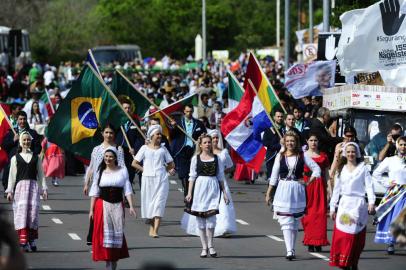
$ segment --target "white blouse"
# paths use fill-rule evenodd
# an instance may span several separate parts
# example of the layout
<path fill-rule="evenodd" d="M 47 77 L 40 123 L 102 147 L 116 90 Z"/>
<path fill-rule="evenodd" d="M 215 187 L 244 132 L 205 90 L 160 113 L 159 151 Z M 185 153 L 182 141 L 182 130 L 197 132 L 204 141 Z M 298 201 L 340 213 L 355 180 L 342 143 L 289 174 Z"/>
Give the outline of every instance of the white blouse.
<path fill-rule="evenodd" d="M 388 157 L 383 160 L 375 170 L 373 173 L 373 179 L 381 184 L 386 187 L 390 186 L 391 182 L 393 182 L 397 184 L 402 185 L 406 184 L 406 164 L 403 159 L 397 156 L 391 156 L 393 157 Z M 382 176 L 386 171 L 388 174 L 388 179 L 390 182 L 385 182 Z"/>
<path fill-rule="evenodd" d="M 99 145 L 95 147 L 94 146 L 91 156 L 91 160 L 88 168 L 85 175 L 85 181 L 91 174 L 92 176 L 92 181 L 94 181 L 99 178 L 98 177 L 98 173 L 97 173 L 99 166 L 100 165 L 104 158 L 104 152 L 106 148 L 104 147 L 103 143 Z M 120 145 L 118 148 L 118 153 L 117 158 L 118 166 L 122 167 L 125 166 L 124 155 L 123 149 Z"/>
<path fill-rule="evenodd" d="M 273 186 L 277 185 L 277 183 L 279 180 L 280 163 L 281 155 L 282 154 L 278 153 L 275 159 L 274 166 L 273 165 L 272 173 L 269 180 L 269 185 Z M 304 163 L 305 163 L 307 167 L 309 167 L 312 172 L 311 178 L 312 177 L 316 177 L 316 178 L 320 177 L 321 173 L 321 170 L 317 163 L 310 157 L 305 153 L 303 156 L 304 158 Z M 289 167 L 294 167 L 296 163 L 297 157 L 298 156 L 288 156 L 290 157 L 286 157 L 287 162 Z"/>
<path fill-rule="evenodd" d="M 102 174 L 100 181 L 100 183 L 98 183 L 98 179 L 95 179 L 92 184 L 89 194 L 89 196 L 94 197 L 99 197 L 100 192 L 100 188 L 98 187 L 122 187 L 124 191 L 125 196 L 129 195 L 133 193 L 127 169 L 125 166 L 113 171 L 108 171 L 110 172 L 104 171 Z"/>
<path fill-rule="evenodd" d="M 192 158 L 191 163 L 189 175 L 189 181 L 194 181 L 199 177 L 197 173 L 197 157 L 195 154 Z M 218 160 L 218 168 L 216 177 L 218 181 L 224 181 L 225 177 L 224 172 L 224 165 L 221 159 L 219 157 Z M 213 158 L 209 160 L 200 160 L 203 162 L 210 162 L 214 161 L 214 158 Z"/>
<path fill-rule="evenodd" d="M 362 161 L 351 173 L 348 169 L 347 165 L 344 166 L 340 174 L 336 178 L 332 197 L 330 201 L 330 211 L 334 211 L 335 207 L 338 206 L 339 197 L 342 195 L 357 197 L 364 197 L 367 192 L 368 202 L 370 204 L 374 203 L 376 198 L 375 195 L 372 182 L 372 178 L 370 174 L 368 169 Z"/>
<path fill-rule="evenodd" d="M 166 171 L 166 165 L 172 162 L 174 160 L 165 146 L 161 146 L 160 148 L 156 149 L 151 148 L 144 144 L 137 153 L 134 159 L 138 162 L 143 162 L 143 176 L 155 176 L 159 173 L 162 173 L 162 169 Z"/>
<path fill-rule="evenodd" d="M 7 189 L 4 193 L 13 193 L 16 182 L 17 170 L 17 162 L 15 154 L 11 159 L 10 164 L 10 168 L 8 180 L 8 185 Z M 40 181 L 42 186 L 42 190 L 47 190 L 48 188 L 47 189 L 46 179 L 43 172 L 42 163 L 41 159 L 38 156 L 37 167 L 37 180 Z M 33 154 L 32 152 L 24 153 L 23 152 L 19 153 L 21 156 L 27 163 L 31 161 Z"/>
<path fill-rule="evenodd" d="M 224 169 L 228 169 L 233 167 L 233 162 L 227 149 L 224 149 L 218 154 L 219 160 L 220 158 L 224 166 Z"/>

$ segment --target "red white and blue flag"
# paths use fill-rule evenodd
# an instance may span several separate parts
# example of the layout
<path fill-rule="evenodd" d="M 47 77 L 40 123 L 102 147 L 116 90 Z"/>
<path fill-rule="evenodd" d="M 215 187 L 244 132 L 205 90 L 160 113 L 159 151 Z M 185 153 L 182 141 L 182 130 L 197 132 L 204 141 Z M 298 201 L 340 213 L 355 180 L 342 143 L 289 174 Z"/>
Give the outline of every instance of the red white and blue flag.
<path fill-rule="evenodd" d="M 246 162 L 257 161 L 260 168 L 264 158 L 258 158 L 259 153 L 263 157 L 265 150 L 262 143 L 261 134 L 264 130 L 272 126 L 264 108 L 258 98 L 254 90 L 249 86 L 247 86 L 243 96 L 238 106 L 232 111 L 226 115 L 221 126 L 221 130 L 226 140 L 229 144 Z"/>

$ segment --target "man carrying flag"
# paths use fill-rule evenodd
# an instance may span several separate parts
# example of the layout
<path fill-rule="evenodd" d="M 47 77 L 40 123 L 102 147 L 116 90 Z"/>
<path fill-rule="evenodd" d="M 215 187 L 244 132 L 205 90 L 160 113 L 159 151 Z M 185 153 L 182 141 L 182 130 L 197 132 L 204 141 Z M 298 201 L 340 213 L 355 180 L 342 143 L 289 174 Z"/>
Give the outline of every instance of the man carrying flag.
<path fill-rule="evenodd" d="M 188 104 L 184 106 L 183 114 L 184 114 L 179 121 L 171 120 L 171 138 L 173 138 L 171 147 L 172 149 L 172 153 L 175 159 L 176 169 L 178 173 L 178 176 L 182 183 L 185 198 L 188 193 L 188 183 L 190 166 L 191 160 L 194 154 L 196 145 L 195 147 L 193 140 L 197 141 L 200 135 L 207 132 L 202 122 L 194 118 L 193 117 L 193 105 Z M 187 137 L 181 130 L 181 127 L 187 133 Z"/>

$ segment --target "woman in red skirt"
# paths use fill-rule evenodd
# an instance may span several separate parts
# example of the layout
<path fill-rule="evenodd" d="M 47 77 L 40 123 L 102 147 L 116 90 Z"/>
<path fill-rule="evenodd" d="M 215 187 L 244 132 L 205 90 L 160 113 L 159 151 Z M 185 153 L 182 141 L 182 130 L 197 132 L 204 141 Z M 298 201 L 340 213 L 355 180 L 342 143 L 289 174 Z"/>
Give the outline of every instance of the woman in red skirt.
<path fill-rule="evenodd" d="M 339 165 L 334 187 L 333 194 L 330 203 L 330 214 L 335 223 L 330 254 L 330 266 L 335 266 L 344 269 L 349 269 L 353 270 L 358 269 L 358 261 L 365 244 L 366 228 L 368 220 L 368 214 L 374 214 L 375 210 L 375 196 L 371 176 L 368 169 L 363 162 L 359 146 L 354 142 L 347 142 L 343 148 L 343 157 L 341 165 Z M 368 205 L 365 199 L 365 193 L 367 193 L 368 201 Z"/>
<path fill-rule="evenodd" d="M 129 209 L 130 215 L 137 216 L 133 206 L 132 189 L 127 170 L 125 166 L 122 167 L 118 166 L 117 156 L 118 150 L 114 147 L 108 147 L 104 152 L 104 161 L 101 163 L 98 171 L 99 175 L 98 179 L 92 183 L 89 195 L 91 199 L 89 218 L 94 220 L 94 227 L 92 241 L 93 261 L 106 261 L 106 268 L 113 270 L 117 268 L 117 260 L 129 257 L 128 249 L 124 235 L 124 213 L 123 194 L 127 199 L 131 209 Z"/>
<path fill-rule="evenodd" d="M 329 245 L 329 242 L 327 238 L 327 213 L 326 180 L 326 176 L 328 176 L 329 161 L 326 153 L 318 151 L 318 140 L 317 135 L 310 133 L 307 141 L 309 148 L 305 154 L 314 160 L 319 166 L 321 170 L 321 177 L 317 178 L 314 182 L 306 187 L 306 198 L 307 202 L 306 207 L 307 210 L 305 216 L 301 219 L 304 230 L 304 235 L 303 244 L 308 247 L 309 252 L 313 252 L 315 251 L 320 252 L 323 246 Z M 304 166 L 304 181 L 307 183 L 312 172 L 307 166 Z"/>

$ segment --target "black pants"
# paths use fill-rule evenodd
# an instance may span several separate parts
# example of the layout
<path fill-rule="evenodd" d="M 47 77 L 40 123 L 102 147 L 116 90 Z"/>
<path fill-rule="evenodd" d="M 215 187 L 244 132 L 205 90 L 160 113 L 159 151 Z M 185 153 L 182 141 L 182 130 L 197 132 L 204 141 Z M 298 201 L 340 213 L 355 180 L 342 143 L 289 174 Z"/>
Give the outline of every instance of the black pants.
<path fill-rule="evenodd" d="M 267 161 L 266 161 L 267 177 L 268 180 L 270 176 L 271 176 L 273 167 L 275 161 L 275 157 L 271 159 Z"/>
<path fill-rule="evenodd" d="M 8 180 L 10 167 L 10 163 L 9 163 L 3 168 L 2 183 L 3 186 L 5 192 L 6 188 L 7 190 L 8 184 Z"/>
<path fill-rule="evenodd" d="M 189 175 L 191 160 L 193 156 L 194 152 L 193 148 L 189 146 L 185 146 L 177 156 L 176 159 L 176 165 L 179 179 L 181 180 L 184 191 L 184 195 L 185 197 L 188 193 L 188 189 L 189 183 L 188 184 Z"/>

